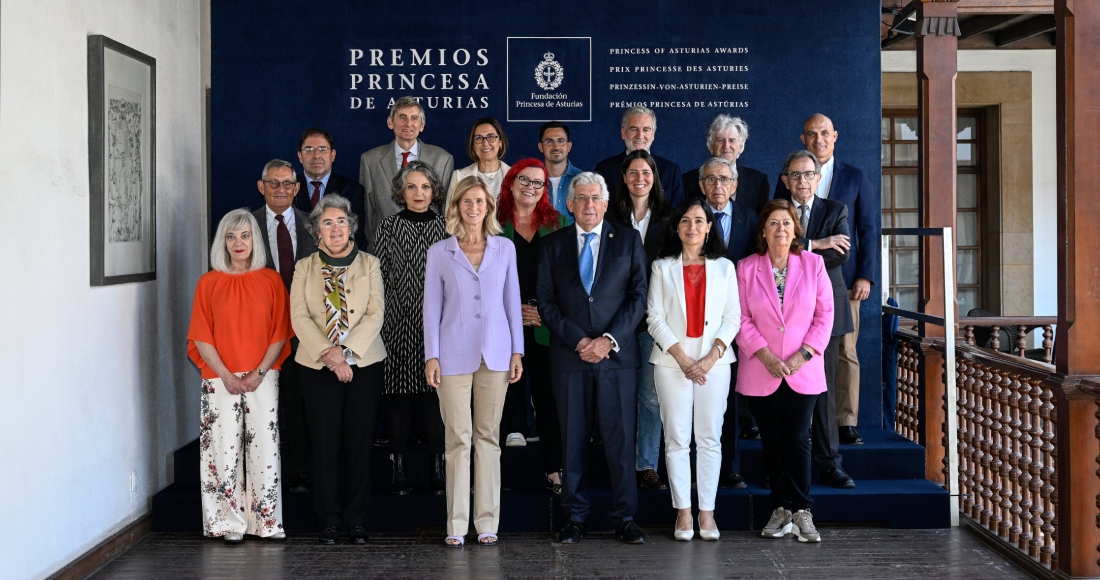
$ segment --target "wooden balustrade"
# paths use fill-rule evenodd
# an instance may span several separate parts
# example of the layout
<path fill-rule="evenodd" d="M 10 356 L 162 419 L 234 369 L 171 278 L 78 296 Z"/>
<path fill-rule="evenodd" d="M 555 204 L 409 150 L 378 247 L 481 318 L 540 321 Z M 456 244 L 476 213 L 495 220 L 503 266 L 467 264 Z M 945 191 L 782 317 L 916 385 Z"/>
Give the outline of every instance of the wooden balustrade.
<path fill-rule="evenodd" d="M 1057 321 L 1057 317 L 961 317 L 958 322 L 961 330 L 958 334 L 966 343 L 972 346 L 985 346 L 978 345 L 975 335 L 975 327 L 990 328 L 989 348 L 993 350 L 1001 350 L 1000 330 L 1011 328 L 1017 337 L 1015 343 L 1011 346 L 1017 356 L 1028 357 L 1029 353 L 1027 335 L 1033 330 L 1037 331 L 1041 328 L 1043 333 L 1042 352 L 1039 360 L 1048 364 L 1053 364 L 1053 328 Z"/>

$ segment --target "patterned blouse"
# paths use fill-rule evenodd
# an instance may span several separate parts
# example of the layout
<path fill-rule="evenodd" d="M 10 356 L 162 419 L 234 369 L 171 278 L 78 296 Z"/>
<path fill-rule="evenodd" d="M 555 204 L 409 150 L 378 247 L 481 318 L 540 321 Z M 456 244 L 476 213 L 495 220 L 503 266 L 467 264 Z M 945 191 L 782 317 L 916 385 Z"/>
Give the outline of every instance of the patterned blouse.
<path fill-rule="evenodd" d="M 784 268 L 781 272 L 778 268 L 772 267 L 773 274 L 781 310 L 783 306 L 785 286 L 787 274 L 787 268 Z"/>

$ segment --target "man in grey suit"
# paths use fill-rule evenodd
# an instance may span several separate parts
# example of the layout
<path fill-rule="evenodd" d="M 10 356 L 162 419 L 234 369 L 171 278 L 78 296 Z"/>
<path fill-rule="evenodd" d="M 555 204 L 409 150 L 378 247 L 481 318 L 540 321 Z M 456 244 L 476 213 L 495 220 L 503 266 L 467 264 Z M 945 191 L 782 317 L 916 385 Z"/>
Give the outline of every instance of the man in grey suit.
<path fill-rule="evenodd" d="M 430 166 L 443 186 L 445 192 L 448 188 L 454 165 L 453 156 L 439 147 L 424 143 L 418 139 L 426 123 L 424 109 L 415 97 L 405 96 L 396 100 L 390 110 L 386 125 L 394 132 L 395 140 L 391 143 L 374 148 L 361 155 L 359 183 L 365 188 L 365 205 L 366 215 L 363 220 L 369 247 L 373 248 L 377 230 L 383 219 L 401 210 L 392 200 L 391 190 L 393 178 L 404 165 L 417 159 Z"/>
<path fill-rule="evenodd" d="M 289 293 L 296 261 L 312 254 L 317 249 L 315 240 L 306 229 L 308 214 L 292 206 L 300 186 L 293 167 L 289 162 L 276 159 L 267 163 L 256 185 L 266 204 L 253 212 L 260 228 L 253 236 L 253 244 L 266 244 L 268 258 L 266 266 L 278 271 Z M 279 379 L 280 401 L 280 430 L 284 448 L 282 455 L 282 477 L 290 482 L 291 492 L 308 492 L 311 484 L 306 476 L 308 460 L 308 441 L 304 406 L 298 379 L 298 365 L 292 357 L 299 341 L 292 338 L 292 351 L 283 364 Z"/>

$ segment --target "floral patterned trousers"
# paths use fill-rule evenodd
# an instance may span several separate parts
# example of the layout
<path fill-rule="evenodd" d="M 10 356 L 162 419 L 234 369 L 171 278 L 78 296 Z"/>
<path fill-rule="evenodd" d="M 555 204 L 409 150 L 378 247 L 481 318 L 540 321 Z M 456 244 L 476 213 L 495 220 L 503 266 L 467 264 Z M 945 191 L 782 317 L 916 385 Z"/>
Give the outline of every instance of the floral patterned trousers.
<path fill-rule="evenodd" d="M 278 370 L 270 370 L 255 391 L 237 395 L 229 394 L 221 379 L 203 379 L 200 414 L 200 475 L 205 536 L 220 537 L 232 532 L 244 533 L 267 537 L 283 531 L 282 519 L 278 417 Z"/>

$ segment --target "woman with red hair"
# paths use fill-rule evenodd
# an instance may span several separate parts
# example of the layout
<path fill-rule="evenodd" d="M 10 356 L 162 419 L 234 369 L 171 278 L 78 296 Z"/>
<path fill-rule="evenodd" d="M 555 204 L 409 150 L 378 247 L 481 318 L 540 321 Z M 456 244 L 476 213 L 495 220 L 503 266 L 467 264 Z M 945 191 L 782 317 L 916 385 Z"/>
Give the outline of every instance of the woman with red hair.
<path fill-rule="evenodd" d="M 529 382 L 549 490 L 561 494 L 561 441 L 557 410 L 549 379 L 548 357 L 549 331 L 543 326 L 537 310 L 537 268 L 541 237 L 567 225 L 567 219 L 552 206 L 546 193 L 549 180 L 545 166 L 537 159 L 525 158 L 511 166 L 504 178 L 498 197 L 497 217 L 504 229 L 502 234 L 513 241 L 516 253 L 524 330 L 525 353 L 523 363 Z M 501 433 L 508 433 L 505 446 L 522 446 L 527 444 L 523 433 L 526 429 L 526 391 L 522 381 L 509 387 L 501 421 Z"/>

